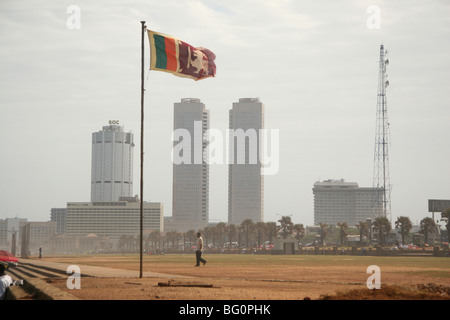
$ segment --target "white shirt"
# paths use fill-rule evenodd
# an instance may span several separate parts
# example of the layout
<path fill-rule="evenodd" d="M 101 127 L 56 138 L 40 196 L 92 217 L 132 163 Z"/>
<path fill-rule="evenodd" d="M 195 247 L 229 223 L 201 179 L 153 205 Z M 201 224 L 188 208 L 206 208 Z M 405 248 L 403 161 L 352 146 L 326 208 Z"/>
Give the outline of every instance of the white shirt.
<path fill-rule="evenodd" d="M 0 277 L 0 297 L 4 297 L 2 296 L 4 295 L 6 290 L 12 283 L 13 282 L 11 277 L 8 275 L 4 275 Z"/>
<path fill-rule="evenodd" d="M 197 238 L 197 247 L 196 245 L 197 251 L 202 251 L 203 249 L 203 239 L 201 236 Z"/>

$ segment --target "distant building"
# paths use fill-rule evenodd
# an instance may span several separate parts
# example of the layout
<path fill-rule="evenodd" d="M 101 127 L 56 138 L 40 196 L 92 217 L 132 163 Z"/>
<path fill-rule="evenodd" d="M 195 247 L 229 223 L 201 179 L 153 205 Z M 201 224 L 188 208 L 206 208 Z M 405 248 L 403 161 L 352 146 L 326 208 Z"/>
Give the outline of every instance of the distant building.
<path fill-rule="evenodd" d="M 174 160 L 173 167 L 172 219 L 165 231 L 174 230 L 180 232 L 184 232 L 192 229 L 197 231 L 206 227 L 209 220 L 209 166 L 204 160 L 203 155 L 203 151 L 206 146 L 206 142 L 202 135 L 209 129 L 210 123 L 210 113 L 200 99 L 188 98 L 184 98 L 178 103 L 174 103 L 174 132 L 178 131 L 182 132 L 189 133 L 191 139 L 189 142 L 190 150 L 184 149 L 180 152 L 184 154 L 175 154 L 174 157 L 181 157 L 187 161 L 180 162 Z M 174 141 L 174 149 L 179 142 Z"/>
<path fill-rule="evenodd" d="M 134 147 L 133 136 L 132 132 L 124 132 L 122 127 L 118 125 L 118 121 L 110 121 L 110 126 L 104 126 L 102 130 L 92 134 L 92 159 L 91 182 L 91 202 L 119 201 L 119 197 L 128 197 L 133 195 L 133 151 Z"/>
<path fill-rule="evenodd" d="M 54 222 L 56 222 L 56 233 L 60 234 L 64 234 L 66 231 L 66 224 L 67 208 L 52 208 L 51 211 L 50 220 Z"/>
<path fill-rule="evenodd" d="M 37 222 L 28 222 L 29 230 L 28 228 L 29 236 L 29 247 L 28 247 L 32 254 L 38 254 L 39 247 L 42 247 L 44 254 L 49 244 L 50 240 L 56 233 L 56 229 L 57 223 L 52 221 L 41 222 L 39 221 Z"/>
<path fill-rule="evenodd" d="M 7 218 L 0 221 L 0 247 L 11 252 L 12 250 L 13 241 L 15 241 L 16 247 L 16 253 L 20 252 L 18 248 L 20 247 L 21 231 L 23 227 L 27 222 L 27 219 L 23 218 Z"/>
<path fill-rule="evenodd" d="M 51 220 L 55 227 L 55 231 L 52 236 L 50 245 L 52 252 L 62 253 L 79 252 L 89 252 L 117 250 L 119 239 L 124 236 L 128 237 L 132 236 L 138 239 L 141 228 L 141 202 L 138 196 L 132 196 L 133 188 L 133 153 L 134 147 L 133 134 L 129 132 L 124 132 L 122 127 L 118 125 L 118 121 L 109 121 L 109 126 L 104 126 L 101 131 L 92 134 L 91 201 L 87 202 L 68 202 L 66 208 L 51 208 Z M 149 202 L 143 201 L 143 232 L 164 230 L 163 204 L 159 202 Z"/>
<path fill-rule="evenodd" d="M 51 237 L 48 247 L 48 253 L 53 254 L 72 254 L 95 253 L 104 253 L 118 249 L 113 247 L 113 242 L 107 237 L 101 237 L 94 234 L 88 234 L 84 236 L 71 236 L 64 234 L 59 234 Z"/>
<path fill-rule="evenodd" d="M 316 182 L 313 187 L 314 201 L 314 224 L 325 223 L 331 225 L 337 225 L 337 223 L 346 223 L 350 226 L 354 226 L 360 222 L 370 218 L 376 218 L 375 213 L 381 208 L 376 208 L 376 194 L 382 192 L 382 188 L 363 187 L 359 187 L 356 182 L 345 182 L 343 179 L 339 180 L 330 180 L 332 179 L 321 182 Z"/>
<path fill-rule="evenodd" d="M 24 218 L 8 218 L 4 220 L 0 220 L 0 249 L 4 249 L 10 251 L 14 254 L 19 255 L 26 255 L 22 252 L 24 248 L 27 256 L 30 253 L 37 256 L 39 247 L 45 248 L 48 244 L 50 238 L 56 234 L 56 222 L 47 221 L 45 222 L 29 222 Z"/>
<path fill-rule="evenodd" d="M 111 238 L 117 239 L 124 235 L 139 235 L 140 231 L 140 200 L 136 197 L 119 198 L 122 201 L 106 202 L 67 202 L 66 234 L 70 236 L 84 236 L 91 233 L 100 237 L 107 236 Z M 162 203 L 147 202 L 143 201 L 143 230 L 152 230 L 163 231 L 164 226 L 163 209 Z"/>
<path fill-rule="evenodd" d="M 247 219 L 251 219 L 254 223 L 263 221 L 264 217 L 264 177 L 261 173 L 262 166 L 259 155 L 260 153 L 260 130 L 264 128 L 264 104 L 260 102 L 259 98 L 240 98 L 239 102 L 233 103 L 233 107 L 229 112 L 229 129 L 234 132 L 234 136 L 230 138 L 230 160 L 228 176 L 228 223 L 238 224 Z"/>

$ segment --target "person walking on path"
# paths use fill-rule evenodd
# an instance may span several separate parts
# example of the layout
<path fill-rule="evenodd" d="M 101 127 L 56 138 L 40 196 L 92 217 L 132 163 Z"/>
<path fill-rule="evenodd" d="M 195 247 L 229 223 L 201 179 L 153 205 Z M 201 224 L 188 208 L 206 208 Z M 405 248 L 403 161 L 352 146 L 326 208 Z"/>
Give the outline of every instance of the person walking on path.
<path fill-rule="evenodd" d="M 196 255 L 196 263 L 195 267 L 199 267 L 201 262 L 205 265 L 207 261 L 202 258 L 203 244 L 203 239 L 200 232 L 198 232 L 197 234 L 197 238 Z"/>

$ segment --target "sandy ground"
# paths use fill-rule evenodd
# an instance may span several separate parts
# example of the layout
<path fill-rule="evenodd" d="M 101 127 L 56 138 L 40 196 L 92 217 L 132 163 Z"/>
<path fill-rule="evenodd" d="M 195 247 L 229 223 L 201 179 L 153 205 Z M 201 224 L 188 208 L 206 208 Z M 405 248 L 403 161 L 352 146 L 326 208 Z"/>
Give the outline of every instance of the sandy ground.
<path fill-rule="evenodd" d="M 366 274 L 367 262 L 362 262 L 353 257 L 341 258 L 337 265 L 303 264 L 301 258 L 295 258 L 290 264 L 284 260 L 280 263 L 262 263 L 266 260 L 256 261 L 250 265 L 216 263 L 213 257 L 209 257 L 206 266 L 194 267 L 193 264 L 166 262 L 162 258 L 154 262 L 145 261 L 145 276 L 139 279 L 139 266 L 136 261 L 123 261 L 119 258 L 69 260 L 73 263 L 79 263 L 82 273 L 89 268 L 86 264 L 117 269 L 117 277 L 108 272 L 98 278 L 81 278 L 81 290 L 68 290 L 65 279 L 51 279 L 51 284 L 82 299 L 91 300 L 129 299 L 134 300 L 244 300 L 293 300 L 314 299 L 354 289 L 367 289 L 366 282 L 370 274 Z M 434 284 L 446 287 L 450 287 L 450 260 L 441 260 L 434 266 L 432 258 L 428 262 L 415 265 L 414 261 L 398 265 L 381 265 L 381 287 L 392 285 L 411 288 L 419 284 Z M 56 261 L 64 263 L 64 259 L 50 258 L 46 261 Z M 169 282 L 169 286 L 160 286 Z M 125 270 L 129 270 L 126 276 Z"/>

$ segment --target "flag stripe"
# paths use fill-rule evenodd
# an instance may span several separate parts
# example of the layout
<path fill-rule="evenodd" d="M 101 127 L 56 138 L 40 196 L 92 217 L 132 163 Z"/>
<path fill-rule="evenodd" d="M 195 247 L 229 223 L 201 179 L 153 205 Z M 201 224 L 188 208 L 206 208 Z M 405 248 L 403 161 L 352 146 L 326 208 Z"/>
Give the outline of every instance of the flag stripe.
<path fill-rule="evenodd" d="M 176 49 L 175 40 L 170 38 L 165 38 L 165 49 L 167 60 L 166 70 L 167 69 L 173 71 L 177 71 L 178 67 L 177 54 Z"/>
<path fill-rule="evenodd" d="M 211 51 L 205 48 L 196 48 L 178 39 L 171 36 L 149 30 L 147 29 L 150 43 L 150 70 L 155 70 L 168 72 L 180 77 L 185 77 L 197 80 L 215 76 L 216 70 L 216 66 L 214 62 L 216 56 Z"/>
<path fill-rule="evenodd" d="M 156 51 L 156 63 L 155 68 L 166 69 L 167 67 L 167 57 L 165 49 L 165 38 L 162 36 L 157 34 L 153 34 Z"/>

